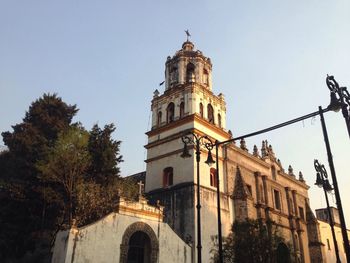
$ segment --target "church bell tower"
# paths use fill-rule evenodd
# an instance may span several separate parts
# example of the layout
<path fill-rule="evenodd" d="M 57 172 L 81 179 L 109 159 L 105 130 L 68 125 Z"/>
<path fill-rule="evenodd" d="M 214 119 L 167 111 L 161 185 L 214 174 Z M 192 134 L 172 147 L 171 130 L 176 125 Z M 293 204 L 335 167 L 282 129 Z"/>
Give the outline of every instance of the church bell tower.
<path fill-rule="evenodd" d="M 147 150 L 146 188 L 146 192 L 164 188 L 170 188 L 176 185 L 184 183 L 195 182 L 194 164 L 195 160 L 192 153 L 192 158 L 183 160 L 180 156 L 183 148 L 183 144 L 181 138 L 186 131 L 191 131 L 200 135 L 205 134 L 211 138 L 219 141 L 228 139 L 230 136 L 226 129 L 226 104 L 223 94 L 214 95 L 212 91 L 212 64 L 210 58 L 204 56 L 201 51 L 195 50 L 193 42 L 186 41 L 173 57 L 168 56 L 165 65 L 165 90 L 162 95 L 157 89 L 154 93 L 151 107 L 152 113 L 152 129 L 146 133 L 148 136 L 148 144 L 145 146 Z M 205 186 L 210 186 L 210 178 L 203 178 L 202 183 Z M 206 153 L 203 148 L 203 159 Z M 203 169 L 209 168 L 204 166 Z"/>
<path fill-rule="evenodd" d="M 223 93 L 215 95 L 212 90 L 212 61 L 200 51 L 195 49 L 194 44 L 187 40 L 173 57 L 168 56 L 165 65 L 165 91 L 161 94 L 157 89 L 154 93 L 151 106 L 152 114 L 152 129 L 146 133 L 148 137 L 147 149 L 145 190 L 151 202 L 156 203 L 158 199 L 164 207 L 165 220 L 183 240 L 193 244 L 196 242 L 196 199 L 195 192 L 197 187 L 196 172 L 196 161 L 193 146 L 189 150 L 192 157 L 184 159 L 181 156 L 184 145 L 181 139 L 186 133 L 191 132 L 200 136 L 207 135 L 214 143 L 215 140 L 222 141 L 229 139 L 230 135 L 226 129 L 226 105 Z M 216 170 L 208 166 L 205 162 L 208 153 L 206 149 L 202 147 L 201 152 L 200 173 L 202 213 L 202 220 L 213 226 L 217 225 L 216 212 Z M 203 249 L 203 258 L 205 262 L 209 262 L 210 256 L 210 250 L 213 245 L 209 237 L 218 234 L 215 227 L 204 231 L 203 235 L 207 235 L 207 239 L 202 241 Z M 220 171 L 220 191 L 225 192 L 226 186 L 223 179 L 223 171 Z M 219 168 L 223 169 L 223 158 L 219 152 L 220 163 Z"/>

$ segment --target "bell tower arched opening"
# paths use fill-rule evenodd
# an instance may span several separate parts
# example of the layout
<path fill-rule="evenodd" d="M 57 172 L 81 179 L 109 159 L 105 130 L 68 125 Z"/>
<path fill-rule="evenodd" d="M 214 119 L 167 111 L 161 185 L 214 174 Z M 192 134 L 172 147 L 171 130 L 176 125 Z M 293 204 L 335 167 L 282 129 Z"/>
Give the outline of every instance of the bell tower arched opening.
<path fill-rule="evenodd" d="M 210 123 L 215 124 L 214 117 L 214 112 L 213 108 L 211 104 L 208 104 L 207 108 L 208 120 Z"/>
<path fill-rule="evenodd" d="M 191 83 L 195 82 L 196 78 L 195 80 L 195 65 L 192 63 L 188 63 L 186 70 L 186 81 Z"/>
<path fill-rule="evenodd" d="M 167 108 L 167 123 L 170 123 L 174 121 L 174 111 L 175 107 L 174 103 L 171 102 L 171 104 L 170 102 Z"/>

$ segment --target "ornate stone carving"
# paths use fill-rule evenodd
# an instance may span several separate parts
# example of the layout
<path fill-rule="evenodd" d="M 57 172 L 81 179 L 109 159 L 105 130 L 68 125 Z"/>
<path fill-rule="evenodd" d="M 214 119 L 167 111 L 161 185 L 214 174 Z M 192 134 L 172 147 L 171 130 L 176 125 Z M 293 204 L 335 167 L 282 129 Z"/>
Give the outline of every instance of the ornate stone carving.
<path fill-rule="evenodd" d="M 253 156 L 258 157 L 259 157 L 259 153 L 258 149 L 256 145 L 254 145 L 253 150 Z"/>
<path fill-rule="evenodd" d="M 246 151 L 248 151 L 245 140 L 242 138 L 240 141 L 240 148 Z"/>
<path fill-rule="evenodd" d="M 290 165 L 289 164 L 288 170 L 288 174 L 291 176 L 295 177 L 292 166 Z"/>

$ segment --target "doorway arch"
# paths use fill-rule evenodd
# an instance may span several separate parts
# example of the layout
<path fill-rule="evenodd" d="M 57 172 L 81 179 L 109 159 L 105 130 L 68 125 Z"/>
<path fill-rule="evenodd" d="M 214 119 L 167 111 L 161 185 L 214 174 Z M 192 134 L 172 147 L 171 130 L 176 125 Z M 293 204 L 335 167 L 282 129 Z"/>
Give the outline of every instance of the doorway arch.
<path fill-rule="evenodd" d="M 291 261 L 290 253 L 289 249 L 286 244 L 282 243 L 279 243 L 279 244 L 276 251 L 276 262 L 279 263 L 290 263 Z"/>
<path fill-rule="evenodd" d="M 120 263 L 156 263 L 157 261 L 159 249 L 159 243 L 157 238 L 152 228 L 148 224 L 141 222 L 137 222 L 130 225 L 125 231 L 122 238 L 122 242 L 120 246 Z"/>

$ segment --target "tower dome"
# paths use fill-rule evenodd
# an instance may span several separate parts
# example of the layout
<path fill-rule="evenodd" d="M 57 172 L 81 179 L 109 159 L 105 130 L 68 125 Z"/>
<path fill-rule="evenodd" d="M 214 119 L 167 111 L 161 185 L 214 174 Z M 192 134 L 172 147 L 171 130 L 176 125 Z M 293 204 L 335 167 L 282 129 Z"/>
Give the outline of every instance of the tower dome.
<path fill-rule="evenodd" d="M 184 42 L 182 46 L 182 50 L 188 51 L 192 51 L 194 48 L 194 44 L 192 42 L 188 41 Z"/>
<path fill-rule="evenodd" d="M 212 88 L 211 77 L 212 65 L 210 59 L 204 56 L 200 50 L 195 50 L 195 47 L 193 43 L 187 40 L 182 44 L 182 48 L 176 52 L 173 57 L 168 57 L 165 64 L 165 89 L 167 90 L 175 88 L 180 88 L 195 83 L 209 90 L 213 89 Z"/>

